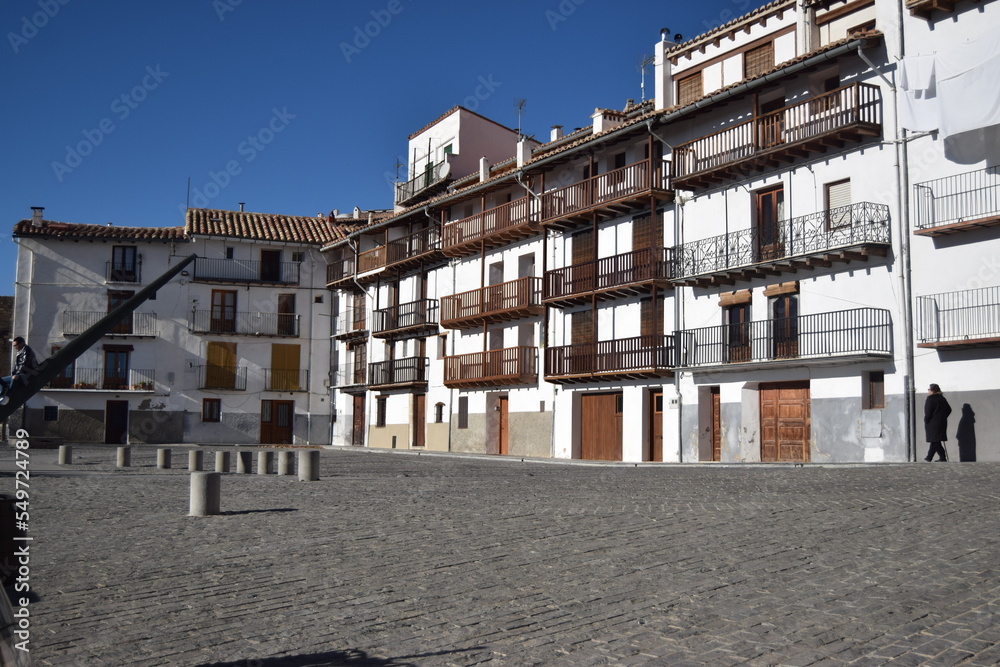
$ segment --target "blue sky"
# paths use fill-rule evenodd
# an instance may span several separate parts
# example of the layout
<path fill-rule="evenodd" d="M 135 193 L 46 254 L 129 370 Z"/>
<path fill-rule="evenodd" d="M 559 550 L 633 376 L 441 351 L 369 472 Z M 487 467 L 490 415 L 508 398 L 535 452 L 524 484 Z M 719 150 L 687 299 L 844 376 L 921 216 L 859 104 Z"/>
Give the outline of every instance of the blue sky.
<path fill-rule="evenodd" d="M 460 103 L 502 124 L 517 127 L 515 99 L 526 99 L 522 131 L 545 141 L 551 126 L 584 127 L 595 107 L 622 108 L 627 99 L 641 100 L 639 64 L 666 27 L 688 39 L 764 4 L 761 0 L 703 0 L 697 3 L 626 0 L 517 0 L 465 3 L 424 0 L 98 0 L 5 0 L 0 7 L 0 116 L 4 130 L 0 182 L 0 218 L 9 230 L 35 206 L 45 206 L 45 218 L 67 222 L 145 226 L 181 226 L 189 177 L 193 206 L 235 209 L 242 200 L 248 210 L 296 215 L 391 207 L 396 160 L 405 161 L 407 136 Z M 0 235 L 0 294 L 13 294 L 15 247 L 9 234 Z M 652 69 L 647 70 L 646 98 L 653 97 Z"/>

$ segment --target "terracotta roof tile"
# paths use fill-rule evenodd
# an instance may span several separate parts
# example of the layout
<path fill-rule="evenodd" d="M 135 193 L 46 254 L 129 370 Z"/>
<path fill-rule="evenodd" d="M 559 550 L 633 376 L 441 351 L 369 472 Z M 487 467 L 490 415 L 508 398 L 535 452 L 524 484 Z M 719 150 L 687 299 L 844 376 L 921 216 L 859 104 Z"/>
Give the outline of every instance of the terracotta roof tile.
<path fill-rule="evenodd" d="M 25 219 L 15 224 L 13 236 L 33 236 L 63 238 L 79 238 L 112 240 L 155 241 L 184 240 L 184 227 L 138 227 L 69 223 L 44 220 L 40 227 L 33 227 L 31 219 Z"/>
<path fill-rule="evenodd" d="M 184 233 L 188 235 L 221 236 L 257 240 L 317 244 L 327 243 L 337 238 L 337 223 L 324 216 L 309 217 L 212 209 L 192 209 L 187 211 Z"/>

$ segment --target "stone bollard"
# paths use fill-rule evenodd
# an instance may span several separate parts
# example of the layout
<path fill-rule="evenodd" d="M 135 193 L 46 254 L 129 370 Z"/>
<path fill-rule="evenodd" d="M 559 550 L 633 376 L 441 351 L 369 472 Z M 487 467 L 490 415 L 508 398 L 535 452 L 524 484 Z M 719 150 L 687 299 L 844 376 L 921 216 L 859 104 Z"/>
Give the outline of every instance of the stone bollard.
<path fill-rule="evenodd" d="M 278 451 L 278 465 L 277 474 L 286 476 L 294 474 L 294 466 L 293 451 Z"/>
<path fill-rule="evenodd" d="M 219 473 L 228 473 L 230 469 L 230 452 L 226 451 L 216 452 L 215 461 L 215 471 Z"/>
<path fill-rule="evenodd" d="M 257 458 L 257 474 L 262 475 L 269 475 L 273 466 L 274 456 L 274 452 L 270 451 L 259 451 Z"/>
<path fill-rule="evenodd" d="M 190 516 L 197 516 L 216 515 L 220 513 L 221 480 L 221 474 L 217 472 L 191 472 L 190 495 Z"/>
<path fill-rule="evenodd" d="M 72 464 L 72 445 L 60 445 L 59 447 L 58 460 L 59 465 L 67 465 Z"/>
<path fill-rule="evenodd" d="M 157 468 L 162 469 L 171 469 L 171 449 L 167 448 L 157 449 Z"/>
<path fill-rule="evenodd" d="M 204 457 L 203 458 L 204 452 L 200 450 L 190 450 L 188 458 L 188 468 L 190 472 L 200 471 L 203 469 Z"/>
<path fill-rule="evenodd" d="M 237 451 L 237 473 L 243 473 L 248 474 L 252 472 L 252 451 Z"/>
<path fill-rule="evenodd" d="M 121 446 L 117 448 L 117 467 L 130 467 L 131 463 L 131 446 Z"/>
<path fill-rule="evenodd" d="M 299 468 L 298 479 L 301 481 L 319 481 L 319 472 L 320 454 L 319 450 L 302 450 L 298 452 L 298 470 Z"/>

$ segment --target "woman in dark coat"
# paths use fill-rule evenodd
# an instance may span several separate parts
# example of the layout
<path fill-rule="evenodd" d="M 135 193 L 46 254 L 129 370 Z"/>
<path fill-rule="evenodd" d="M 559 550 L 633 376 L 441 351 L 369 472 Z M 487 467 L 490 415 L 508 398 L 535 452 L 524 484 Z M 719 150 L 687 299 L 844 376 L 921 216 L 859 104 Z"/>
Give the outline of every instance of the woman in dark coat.
<path fill-rule="evenodd" d="M 952 410 L 937 384 L 930 384 L 924 408 L 924 420 L 926 441 L 931 444 L 925 461 L 931 461 L 936 453 L 939 457 L 938 462 L 947 460 L 946 451 L 942 443 L 947 440 L 947 419 Z"/>

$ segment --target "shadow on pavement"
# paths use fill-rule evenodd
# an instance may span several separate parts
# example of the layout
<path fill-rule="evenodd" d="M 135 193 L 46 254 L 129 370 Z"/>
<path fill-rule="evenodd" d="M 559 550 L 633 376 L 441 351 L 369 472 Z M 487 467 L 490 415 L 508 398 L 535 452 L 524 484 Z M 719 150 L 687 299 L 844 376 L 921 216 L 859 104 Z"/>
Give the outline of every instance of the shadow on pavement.
<path fill-rule="evenodd" d="M 416 663 L 407 660 L 466 652 L 477 649 L 468 648 L 454 650 L 420 654 L 398 658 L 379 658 L 369 657 L 365 651 L 355 649 L 339 650 L 309 655 L 288 656 L 202 664 L 196 667 L 338 667 L 342 666 L 363 667 L 416 667 Z"/>
<path fill-rule="evenodd" d="M 259 513 L 276 513 L 293 512 L 300 511 L 296 508 L 279 508 L 275 509 L 260 509 L 236 511 L 223 511 L 219 512 L 219 515 L 241 515 Z"/>

